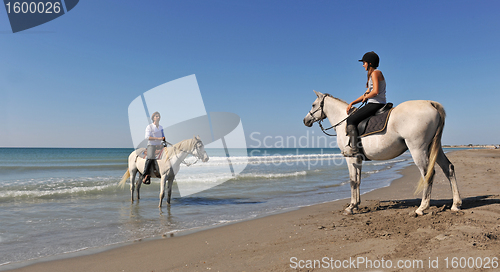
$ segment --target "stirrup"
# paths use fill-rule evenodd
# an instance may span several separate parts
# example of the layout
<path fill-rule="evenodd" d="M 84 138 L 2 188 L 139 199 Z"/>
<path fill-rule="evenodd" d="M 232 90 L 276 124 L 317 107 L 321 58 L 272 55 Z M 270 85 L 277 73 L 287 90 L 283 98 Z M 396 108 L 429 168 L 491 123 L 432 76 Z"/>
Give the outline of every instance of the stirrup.
<path fill-rule="evenodd" d="M 350 145 L 347 145 L 342 153 L 343 156 L 346 157 L 355 157 L 359 155 L 363 155 L 358 151 L 360 150 L 352 148 Z"/>

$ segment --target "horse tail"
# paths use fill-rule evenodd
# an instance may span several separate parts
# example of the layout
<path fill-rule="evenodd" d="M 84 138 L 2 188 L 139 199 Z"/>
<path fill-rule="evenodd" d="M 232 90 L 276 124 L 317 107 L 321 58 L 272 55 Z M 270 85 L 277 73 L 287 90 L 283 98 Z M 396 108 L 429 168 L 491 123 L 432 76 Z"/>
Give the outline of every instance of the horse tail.
<path fill-rule="evenodd" d="M 127 168 L 127 170 L 123 176 L 119 184 L 117 185 L 120 186 L 122 188 L 123 188 L 126 182 L 130 177 L 130 172 Z"/>
<path fill-rule="evenodd" d="M 430 101 L 430 104 L 438 111 L 440 119 L 439 123 L 434 136 L 429 146 L 429 159 L 426 173 L 425 177 L 421 177 L 418 184 L 416 189 L 415 194 L 422 192 L 425 184 L 429 184 L 431 181 L 435 173 L 434 169 L 438 154 L 441 147 L 441 140 L 444 127 L 446 114 L 443 106 L 439 102 Z"/>

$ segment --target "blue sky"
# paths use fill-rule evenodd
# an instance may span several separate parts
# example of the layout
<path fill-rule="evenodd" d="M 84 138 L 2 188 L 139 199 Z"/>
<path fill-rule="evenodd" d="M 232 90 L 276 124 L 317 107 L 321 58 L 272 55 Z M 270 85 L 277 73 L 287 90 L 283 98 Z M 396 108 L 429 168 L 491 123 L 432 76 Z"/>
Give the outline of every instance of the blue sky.
<path fill-rule="evenodd" d="M 374 50 L 381 56 L 380 69 L 386 77 L 388 100 L 396 104 L 413 99 L 435 100 L 443 104 L 448 114 L 443 139 L 443 144 L 499 144 L 500 127 L 498 122 L 500 91 L 498 66 L 500 62 L 500 26 L 498 1 L 191 1 L 139 1 L 81 0 L 77 6 L 67 14 L 40 26 L 12 34 L 5 8 L 0 10 L 0 147 L 132 147 L 127 110 L 133 99 L 156 86 L 195 73 L 207 112 L 232 112 L 240 115 L 246 135 L 257 132 L 258 137 L 321 135 L 318 125 L 308 129 L 301 123 L 315 97 L 312 89 L 330 94 L 351 102 L 365 91 L 366 73 L 358 61 L 365 52 Z M 247 138 L 249 146 L 257 143 Z"/>

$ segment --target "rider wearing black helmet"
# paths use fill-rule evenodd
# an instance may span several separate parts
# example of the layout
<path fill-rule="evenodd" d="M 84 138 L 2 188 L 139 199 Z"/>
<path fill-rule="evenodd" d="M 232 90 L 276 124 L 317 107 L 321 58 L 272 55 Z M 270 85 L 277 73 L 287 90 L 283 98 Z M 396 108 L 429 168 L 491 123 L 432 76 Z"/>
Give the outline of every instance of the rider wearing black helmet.
<path fill-rule="evenodd" d="M 364 54 L 360 62 L 363 62 L 363 66 L 367 72 L 367 81 L 366 85 L 367 89 L 364 94 L 349 104 L 347 108 L 348 115 L 353 105 L 362 102 L 368 102 L 365 106 L 361 108 L 348 117 L 346 121 L 347 125 L 346 130 L 347 135 L 350 136 L 349 143 L 343 151 L 344 156 L 351 157 L 359 155 L 358 136 L 357 125 L 363 120 L 374 114 L 379 109 L 383 107 L 386 103 L 386 84 L 385 79 L 381 71 L 377 69 L 380 60 L 378 55 L 372 51 Z"/>
<path fill-rule="evenodd" d="M 372 67 L 377 68 L 379 65 L 380 58 L 379 57 L 374 51 L 372 51 L 364 54 L 361 60 L 358 61 L 362 62 L 366 62 Z"/>

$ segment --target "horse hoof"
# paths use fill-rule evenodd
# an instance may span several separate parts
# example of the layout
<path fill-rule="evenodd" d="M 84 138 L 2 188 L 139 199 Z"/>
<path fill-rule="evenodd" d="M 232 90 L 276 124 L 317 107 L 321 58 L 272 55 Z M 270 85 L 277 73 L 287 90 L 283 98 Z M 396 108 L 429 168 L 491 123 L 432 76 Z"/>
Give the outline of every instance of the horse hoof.
<path fill-rule="evenodd" d="M 423 211 L 417 209 L 415 212 L 416 215 L 419 216 L 423 216 L 424 215 Z"/>
<path fill-rule="evenodd" d="M 456 212 L 461 210 L 460 207 L 454 206 L 452 206 L 451 208 L 451 212 L 452 211 Z"/>
<path fill-rule="evenodd" d="M 352 210 L 348 209 L 350 210 L 347 209 L 343 211 L 345 212 L 342 214 L 347 215 L 353 215 L 353 214 Z"/>

